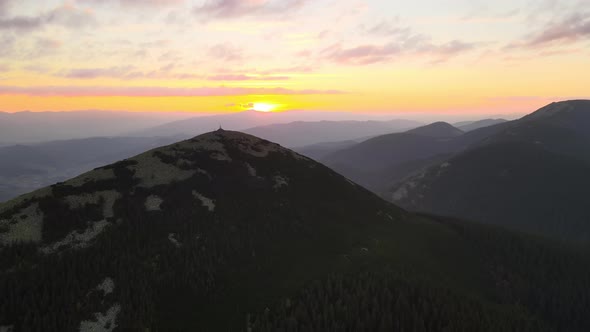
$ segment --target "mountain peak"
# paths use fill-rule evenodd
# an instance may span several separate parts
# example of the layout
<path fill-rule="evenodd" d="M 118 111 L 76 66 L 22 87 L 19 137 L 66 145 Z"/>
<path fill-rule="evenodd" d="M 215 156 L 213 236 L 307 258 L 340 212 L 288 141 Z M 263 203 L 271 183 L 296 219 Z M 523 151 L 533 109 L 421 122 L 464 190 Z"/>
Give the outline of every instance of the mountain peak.
<path fill-rule="evenodd" d="M 276 191 L 288 186 L 295 177 L 290 171 L 317 167 L 313 161 L 279 145 L 241 132 L 219 129 L 184 141 L 154 149 L 128 159 L 90 171 L 70 180 L 19 197 L 0 206 L 0 226 L 4 227 L 0 235 L 0 246 L 27 241 L 38 243 L 41 251 L 48 254 L 60 251 L 64 248 L 79 248 L 87 246 L 108 226 L 112 226 L 118 218 L 117 203 L 128 200 L 144 200 L 147 211 L 160 210 L 161 205 L 174 199 L 170 191 L 178 186 L 184 186 L 190 196 L 211 211 L 215 210 L 215 201 L 228 192 L 238 190 L 233 186 L 252 187 L 258 190 Z M 69 212 L 87 209 L 94 218 L 85 222 Z M 52 206 L 62 206 L 64 215 L 49 217 Z M 60 232 L 44 232 L 54 226 L 45 227 L 55 223 L 59 224 Z M 283 165 L 288 165 L 287 171 L 282 171 Z"/>
<path fill-rule="evenodd" d="M 436 122 L 431 124 L 413 129 L 406 132 L 407 133 L 423 136 L 442 138 L 454 137 L 462 135 L 464 132 L 448 123 L 444 122 Z"/>

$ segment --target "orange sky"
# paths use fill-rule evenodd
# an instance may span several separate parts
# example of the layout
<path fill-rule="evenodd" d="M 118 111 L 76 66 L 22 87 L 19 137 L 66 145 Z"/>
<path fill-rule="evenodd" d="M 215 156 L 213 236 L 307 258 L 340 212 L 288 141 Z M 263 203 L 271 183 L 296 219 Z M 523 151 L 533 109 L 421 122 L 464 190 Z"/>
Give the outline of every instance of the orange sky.
<path fill-rule="evenodd" d="M 0 111 L 50 111 L 92 109 L 146 111 L 228 112 L 251 108 L 252 103 L 272 105 L 275 110 L 301 109 L 364 112 L 434 112 L 460 114 L 501 114 L 529 112 L 551 101 L 589 97 L 590 76 L 580 74 L 590 63 L 590 13 L 583 1 L 484 1 L 452 0 L 442 4 L 437 0 L 417 0 L 409 4 L 384 0 L 367 1 L 287 0 L 148 0 L 66 0 L 32 1 L 0 0 Z"/>

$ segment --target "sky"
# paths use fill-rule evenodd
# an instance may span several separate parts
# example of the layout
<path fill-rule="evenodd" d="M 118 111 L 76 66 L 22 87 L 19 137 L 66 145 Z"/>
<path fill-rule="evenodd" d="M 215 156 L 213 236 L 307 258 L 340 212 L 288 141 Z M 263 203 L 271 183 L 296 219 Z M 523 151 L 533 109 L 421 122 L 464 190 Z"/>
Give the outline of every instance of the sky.
<path fill-rule="evenodd" d="M 552 101 L 590 97 L 590 0 L 365 0 L 0 0 L 0 111 L 62 111 L 91 109 L 145 111 L 184 111 L 206 113 L 232 112 L 254 108 L 261 111 L 306 110 L 364 112 L 368 113 L 427 112 L 446 114 L 510 114 L 532 111 Z"/>

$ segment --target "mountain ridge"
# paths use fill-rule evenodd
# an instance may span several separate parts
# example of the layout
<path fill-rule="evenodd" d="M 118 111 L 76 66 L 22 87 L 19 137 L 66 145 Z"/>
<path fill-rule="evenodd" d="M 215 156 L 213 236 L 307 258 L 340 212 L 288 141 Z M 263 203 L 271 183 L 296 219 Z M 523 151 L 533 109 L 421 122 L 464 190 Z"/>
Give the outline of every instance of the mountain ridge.
<path fill-rule="evenodd" d="M 402 181 L 385 194 L 393 201 L 409 209 L 459 217 L 491 223 L 499 223 L 526 231 L 552 236 L 563 241 L 590 242 L 590 228 L 583 222 L 588 218 L 585 205 L 580 199 L 590 194 L 586 191 L 590 185 L 586 175 L 590 168 L 590 101 L 577 100 L 550 104 L 514 122 L 503 124 L 483 141 Z"/>

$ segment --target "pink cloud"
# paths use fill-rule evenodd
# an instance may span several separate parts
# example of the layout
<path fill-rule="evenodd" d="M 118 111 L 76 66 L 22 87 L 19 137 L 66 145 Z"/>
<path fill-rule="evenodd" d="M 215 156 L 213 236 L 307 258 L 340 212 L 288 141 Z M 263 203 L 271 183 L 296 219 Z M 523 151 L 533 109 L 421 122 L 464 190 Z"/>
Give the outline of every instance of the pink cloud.
<path fill-rule="evenodd" d="M 89 86 L 34 86 L 30 87 L 8 86 L 0 86 L 0 95 L 23 95 L 43 97 L 57 96 L 68 97 L 107 97 L 112 96 L 135 97 L 195 97 L 218 96 L 261 95 L 310 95 L 333 94 L 344 94 L 345 92 L 337 90 L 317 90 L 311 89 L 297 90 L 282 88 L 244 88 L 220 86 L 216 87 L 180 88 L 156 87 L 119 87 Z"/>

